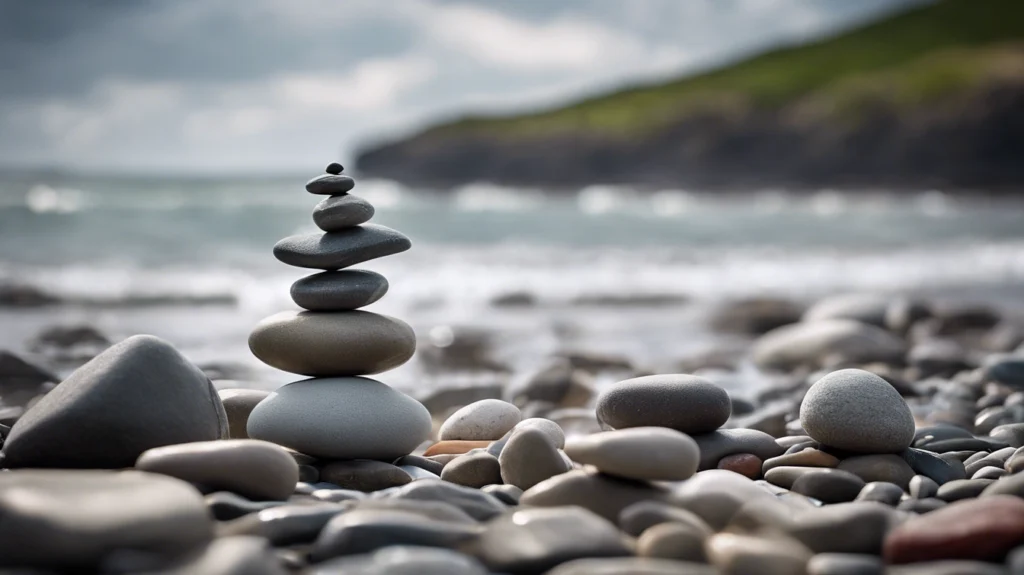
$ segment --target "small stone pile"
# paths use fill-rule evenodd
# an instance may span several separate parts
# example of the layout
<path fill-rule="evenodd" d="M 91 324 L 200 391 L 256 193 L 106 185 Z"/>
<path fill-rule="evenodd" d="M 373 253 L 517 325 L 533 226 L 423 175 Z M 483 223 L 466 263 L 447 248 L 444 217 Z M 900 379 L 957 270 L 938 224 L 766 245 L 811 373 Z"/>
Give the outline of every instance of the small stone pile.
<path fill-rule="evenodd" d="M 388 289 L 387 279 L 374 272 L 349 268 L 356 264 L 406 251 L 412 246 L 408 238 L 391 228 L 367 223 L 375 213 L 370 202 L 349 193 L 355 186 L 352 178 L 341 174 L 342 166 L 333 162 L 324 173 L 305 184 L 309 193 L 328 196 L 313 210 L 313 221 L 324 233 L 291 236 L 276 243 L 273 254 L 285 264 L 324 271 L 296 280 L 291 289 L 292 300 L 305 311 L 285 311 L 262 320 L 250 334 L 249 345 L 254 355 L 266 364 L 282 370 L 312 377 L 283 386 L 260 402 L 248 416 L 247 436 L 280 444 L 317 460 L 351 461 L 391 461 L 411 452 L 430 435 L 431 425 L 429 412 L 418 402 L 376 380 L 361 377 L 393 369 L 412 357 L 416 342 L 413 330 L 405 323 L 389 316 L 358 310 L 380 299 Z M 395 484 L 407 483 L 411 478 L 399 476 Z"/>

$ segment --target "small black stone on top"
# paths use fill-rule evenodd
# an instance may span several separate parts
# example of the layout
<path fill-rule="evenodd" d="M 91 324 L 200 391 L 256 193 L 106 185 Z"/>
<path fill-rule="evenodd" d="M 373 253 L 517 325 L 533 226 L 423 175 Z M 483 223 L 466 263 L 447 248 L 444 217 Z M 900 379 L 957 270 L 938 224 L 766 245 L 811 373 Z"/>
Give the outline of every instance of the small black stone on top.
<path fill-rule="evenodd" d="M 341 164 L 336 162 L 332 162 L 327 166 L 325 170 L 327 174 L 337 175 L 341 173 L 344 169 Z"/>

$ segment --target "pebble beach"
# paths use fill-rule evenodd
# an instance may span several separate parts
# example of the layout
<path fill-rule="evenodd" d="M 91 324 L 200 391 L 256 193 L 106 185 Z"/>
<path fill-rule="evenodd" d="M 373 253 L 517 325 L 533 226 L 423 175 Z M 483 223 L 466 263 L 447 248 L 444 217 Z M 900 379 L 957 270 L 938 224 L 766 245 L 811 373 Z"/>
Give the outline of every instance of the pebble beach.
<path fill-rule="evenodd" d="M 648 362 L 598 346 L 546 354 L 526 368 L 488 353 L 471 333 L 423 331 L 382 305 L 413 276 L 359 268 L 418 248 L 401 230 L 374 223 L 376 207 L 337 163 L 294 193 L 309 202 L 316 231 L 283 237 L 265 257 L 302 271 L 282 292 L 292 305 L 248 326 L 251 356 L 286 379 L 285 385 L 246 385 L 197 362 L 162 336 L 132 335 L 114 343 L 89 330 L 53 332 L 47 344 L 73 355 L 58 369 L 28 354 L 0 352 L 0 571 L 14 573 L 288 574 L 605 574 L 864 575 L 881 574 L 1012 575 L 1024 572 L 1024 328 L 1013 294 L 989 302 L 891 290 L 799 298 L 745 297 L 704 311 L 719 345 L 670 362 Z M 393 385 L 388 375 L 414 359 L 428 373 L 431 365 L 472 374 L 499 372 L 502 378 L 435 376 L 430 386 Z M 653 317 L 681 303 L 661 293 L 584 303 L 613 310 L 640 305 Z M 507 314 L 543 314 L 544 302 L 517 287 L 490 303 Z"/>

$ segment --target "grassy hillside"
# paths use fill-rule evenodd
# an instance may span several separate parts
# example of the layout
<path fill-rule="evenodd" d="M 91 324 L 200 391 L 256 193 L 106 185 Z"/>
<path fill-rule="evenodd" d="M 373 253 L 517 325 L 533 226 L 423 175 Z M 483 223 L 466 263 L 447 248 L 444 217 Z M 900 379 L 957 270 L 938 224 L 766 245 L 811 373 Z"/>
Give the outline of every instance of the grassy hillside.
<path fill-rule="evenodd" d="M 722 68 L 665 83 L 632 88 L 554 109 L 531 114 L 502 117 L 470 118 L 432 128 L 417 138 L 456 137 L 471 134 L 505 139 L 534 138 L 567 133 L 633 137 L 668 123 L 679 122 L 694 114 L 732 106 L 760 109 L 775 109 L 806 95 L 823 96 L 854 109 L 859 98 L 883 87 L 899 103 L 918 104 L 989 76 L 995 67 L 1006 65 L 1017 69 L 1020 51 L 1004 56 L 998 45 L 1024 40 L 1024 0 L 942 0 L 829 39 L 805 45 L 777 50 Z"/>

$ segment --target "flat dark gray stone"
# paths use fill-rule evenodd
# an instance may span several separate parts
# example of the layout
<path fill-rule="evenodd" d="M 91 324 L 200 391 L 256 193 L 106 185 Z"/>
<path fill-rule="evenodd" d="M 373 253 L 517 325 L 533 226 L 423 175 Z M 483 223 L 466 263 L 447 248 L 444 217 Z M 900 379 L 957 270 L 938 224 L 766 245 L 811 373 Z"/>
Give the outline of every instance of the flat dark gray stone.
<path fill-rule="evenodd" d="M 217 392 L 205 374 L 165 341 L 153 336 L 140 335 L 131 337 L 111 347 L 78 369 L 24 414 L 11 429 L 4 445 L 5 465 L 10 468 L 130 468 L 145 450 L 166 445 L 228 438 L 228 426 L 225 411 Z"/>
<path fill-rule="evenodd" d="M 338 195 L 345 194 L 354 188 L 355 184 L 354 180 L 349 176 L 337 174 L 323 174 L 309 180 L 305 186 L 307 192 L 319 195 Z"/>
<path fill-rule="evenodd" d="M 394 545 L 410 545 L 428 547 L 456 548 L 478 537 L 483 528 L 475 525 L 433 520 L 410 512 L 373 509 L 359 509 L 333 517 L 322 529 L 310 551 L 310 559 L 314 562 L 322 562 L 335 557 L 366 553 Z"/>
<path fill-rule="evenodd" d="M 389 285 L 385 277 L 377 273 L 366 270 L 342 270 L 340 271 L 326 271 L 299 279 L 291 287 L 291 297 L 295 303 L 306 310 L 315 311 L 337 311 L 354 310 L 371 304 L 377 301 L 387 293 Z"/>
<path fill-rule="evenodd" d="M 315 207 L 312 215 L 315 224 L 321 229 L 327 232 L 338 231 L 368 222 L 374 215 L 375 209 L 369 202 L 358 196 L 345 194 L 331 196 L 323 200 Z"/>
<path fill-rule="evenodd" d="M 585 558 L 631 556 L 633 551 L 625 544 L 624 539 L 613 524 L 590 511 L 574 506 L 528 509 L 505 515 L 488 523 L 486 529 L 472 548 L 472 554 L 480 558 L 487 567 L 496 572 L 517 573 L 541 573 L 568 561 Z"/>
<path fill-rule="evenodd" d="M 402 234 L 388 227 L 372 224 L 366 224 L 336 232 L 291 236 L 280 240 L 273 248 L 274 256 L 282 262 L 291 266 L 328 270 L 335 270 L 349 267 L 356 264 L 406 251 L 412 246 L 410 240 Z"/>
<path fill-rule="evenodd" d="M 732 404 L 729 395 L 725 390 L 709 381 L 699 377 L 685 374 L 668 374 L 639 377 L 618 382 L 601 395 L 596 408 L 598 420 L 616 429 L 652 426 L 668 427 L 691 435 L 713 432 L 723 425 L 730 417 Z"/>

